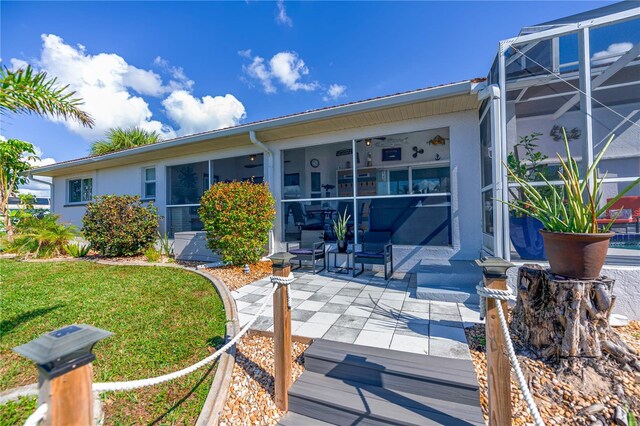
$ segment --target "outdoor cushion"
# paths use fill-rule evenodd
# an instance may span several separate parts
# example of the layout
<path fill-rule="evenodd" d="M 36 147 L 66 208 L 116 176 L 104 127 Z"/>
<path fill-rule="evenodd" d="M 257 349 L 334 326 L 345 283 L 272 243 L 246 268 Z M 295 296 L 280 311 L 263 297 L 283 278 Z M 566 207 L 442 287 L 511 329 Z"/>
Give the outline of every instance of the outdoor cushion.
<path fill-rule="evenodd" d="M 621 219 L 619 218 L 615 220 L 611 219 L 598 219 L 597 222 L 599 224 L 607 224 L 611 223 L 618 224 L 624 224 L 633 223 L 635 219 L 630 218 L 626 219 Z"/>
<path fill-rule="evenodd" d="M 290 248 L 289 253 L 293 254 L 306 255 L 312 255 L 314 251 L 314 250 L 310 248 L 294 248 L 296 249 L 291 249 Z M 322 249 L 316 249 L 315 252 L 316 255 L 324 253 Z"/>
<path fill-rule="evenodd" d="M 380 252 L 357 252 L 356 251 L 355 256 L 363 258 L 382 258 L 384 257 L 384 253 Z"/>
<path fill-rule="evenodd" d="M 632 210 L 627 208 L 622 208 L 624 209 L 611 209 L 607 211 L 608 215 L 608 218 L 615 218 L 618 214 L 617 219 L 630 219 L 632 216 Z"/>

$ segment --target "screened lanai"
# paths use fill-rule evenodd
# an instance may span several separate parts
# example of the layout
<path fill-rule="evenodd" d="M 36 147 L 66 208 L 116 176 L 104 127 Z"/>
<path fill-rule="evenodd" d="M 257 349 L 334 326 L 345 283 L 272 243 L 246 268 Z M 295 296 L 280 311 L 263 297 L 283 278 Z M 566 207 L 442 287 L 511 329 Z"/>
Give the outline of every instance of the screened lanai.
<path fill-rule="evenodd" d="M 507 259 L 543 259 L 544 253 L 536 224 L 520 217 L 496 199 L 512 200 L 521 196 L 518 185 L 510 180 L 501 162 L 522 166 L 524 178 L 543 186 L 541 175 L 558 184 L 557 170 L 560 163 L 558 156 L 566 157 L 562 129 L 566 132 L 572 154 L 584 173 L 598 156 L 607 140 L 615 138 L 599 163 L 598 175 L 605 178 L 603 203 L 620 192 L 640 175 L 640 9 L 635 2 L 624 2 L 578 15 L 524 29 L 518 37 L 500 42 L 499 51 L 488 78 L 488 86 L 481 94 L 482 104 L 480 110 L 482 150 L 483 221 L 484 250 Z M 607 224 L 621 210 L 611 229 L 616 232 L 610 253 L 638 258 L 640 246 L 640 188 L 636 187 L 601 217 L 598 223 Z"/>

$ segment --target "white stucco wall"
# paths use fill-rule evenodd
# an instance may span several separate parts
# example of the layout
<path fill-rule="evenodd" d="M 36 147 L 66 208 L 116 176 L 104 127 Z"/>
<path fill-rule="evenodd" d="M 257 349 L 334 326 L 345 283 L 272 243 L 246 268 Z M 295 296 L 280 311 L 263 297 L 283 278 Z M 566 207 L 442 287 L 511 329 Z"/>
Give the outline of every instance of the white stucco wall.
<path fill-rule="evenodd" d="M 449 128 L 449 143 L 451 178 L 452 247 L 434 247 L 394 246 L 397 270 L 412 270 L 423 258 L 440 259 L 477 259 L 481 246 L 481 217 L 480 168 L 479 157 L 480 149 L 478 115 L 475 110 L 457 113 L 440 115 L 411 120 L 344 131 L 327 133 L 269 143 L 268 145 L 274 152 L 272 175 L 265 170 L 265 180 L 269 181 L 276 200 L 280 198 L 281 184 L 281 150 L 325 144 L 377 136 L 442 128 Z M 246 155 L 262 152 L 252 144 L 240 148 L 215 151 L 206 154 L 188 155 L 188 145 L 185 149 L 185 155 L 148 163 L 138 163 L 126 166 L 98 169 L 89 174 L 54 177 L 54 212 L 61 215 L 63 220 L 81 227 L 84 205 L 67 205 L 66 180 L 87 176 L 93 177 L 93 195 L 118 194 L 142 194 L 142 167 L 156 166 L 157 196 L 155 202 L 162 216 L 166 216 L 166 166 Z M 276 247 L 280 249 L 281 223 L 278 219 L 273 234 Z M 335 155 L 320 162 L 333 170 L 337 168 Z M 265 156 L 264 167 L 268 169 L 269 159 Z M 279 215 L 281 206 L 278 202 L 277 209 Z M 165 229 L 163 220 L 160 232 Z"/>

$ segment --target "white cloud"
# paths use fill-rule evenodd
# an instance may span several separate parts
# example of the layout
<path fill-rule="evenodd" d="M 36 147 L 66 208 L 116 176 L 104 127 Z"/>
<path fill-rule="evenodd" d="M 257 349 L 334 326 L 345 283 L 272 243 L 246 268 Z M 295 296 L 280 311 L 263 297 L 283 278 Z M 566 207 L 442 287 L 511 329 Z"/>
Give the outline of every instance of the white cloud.
<path fill-rule="evenodd" d="M 95 128 L 89 129 L 74 121 L 66 121 L 51 117 L 52 121 L 61 122 L 71 131 L 89 140 L 101 138 L 108 129 L 115 127 L 130 127 L 137 126 L 158 132 L 162 138 L 166 139 L 196 131 L 212 130 L 237 124 L 245 115 L 244 106 L 232 95 L 196 98 L 189 93 L 194 84 L 181 67 L 172 66 L 168 61 L 158 56 L 154 61 L 159 73 L 149 70 L 141 69 L 127 63 L 124 58 L 112 53 L 89 54 L 83 45 L 71 46 L 58 36 L 43 34 L 42 38 L 43 44 L 40 58 L 33 61 L 34 65 L 54 76 L 58 77 L 59 81 L 70 86 L 84 102 L 81 107 L 95 119 Z M 178 131 L 155 118 L 143 96 L 166 97 L 162 102 L 168 117 L 178 125 Z M 24 61 L 11 59 L 12 67 L 20 66 Z M 162 76 L 167 77 L 168 83 L 164 84 Z M 180 111 L 181 106 L 187 110 Z"/>
<path fill-rule="evenodd" d="M 154 59 L 154 64 L 167 73 L 172 77 L 167 86 L 168 92 L 176 90 L 186 90 L 190 91 L 193 87 L 194 81 L 188 78 L 185 73 L 182 67 L 173 66 L 165 59 L 159 56 Z"/>
<path fill-rule="evenodd" d="M 259 81 L 262 85 L 266 93 L 274 93 L 277 91 L 271 80 L 272 80 L 272 75 L 270 71 L 264 61 L 264 58 L 257 56 L 253 58 L 251 65 L 243 66 L 243 70 L 251 77 Z"/>
<path fill-rule="evenodd" d="M 15 58 L 12 58 L 10 61 L 12 70 L 17 70 L 23 68 L 27 68 L 25 67 L 29 64 L 25 61 L 20 59 Z"/>
<path fill-rule="evenodd" d="M 237 124 L 246 114 L 243 104 L 230 94 L 223 96 L 205 96 L 199 99 L 184 90 L 179 90 L 174 92 L 162 102 L 168 117 L 169 117 L 180 126 L 179 134 L 188 134 L 197 133 L 214 129 L 229 127 Z"/>
<path fill-rule="evenodd" d="M 600 64 L 614 61 L 615 57 L 611 58 L 610 55 L 621 55 L 625 53 L 633 47 L 633 43 L 627 42 L 623 42 L 619 43 L 614 43 L 608 46 L 607 50 L 597 52 L 593 54 L 592 59 L 595 64 Z"/>
<path fill-rule="evenodd" d="M 278 0 L 277 2 L 277 6 L 278 12 L 276 18 L 276 22 L 279 24 L 291 27 L 293 26 L 293 23 L 291 19 L 287 14 L 284 2 L 284 0 Z"/>
<path fill-rule="evenodd" d="M 252 54 L 252 50 L 251 49 L 247 49 L 245 50 L 240 50 L 238 51 L 238 55 L 244 58 L 251 59 Z"/>
<path fill-rule="evenodd" d="M 313 91 L 321 87 L 317 82 L 303 82 L 304 77 L 308 76 L 309 70 L 305 63 L 296 52 L 283 51 L 274 55 L 267 63 L 264 58 L 257 56 L 253 57 L 251 64 L 243 66 L 244 73 L 261 83 L 266 93 L 275 93 L 277 91 L 274 81 L 278 82 L 286 89 L 292 91 Z M 238 52 L 241 56 L 251 58 L 245 54 L 251 50 Z"/>
<path fill-rule="evenodd" d="M 325 95 L 322 99 L 326 102 L 330 101 L 334 101 L 343 96 L 344 96 L 347 88 L 345 85 L 335 84 L 331 84 L 326 90 Z"/>

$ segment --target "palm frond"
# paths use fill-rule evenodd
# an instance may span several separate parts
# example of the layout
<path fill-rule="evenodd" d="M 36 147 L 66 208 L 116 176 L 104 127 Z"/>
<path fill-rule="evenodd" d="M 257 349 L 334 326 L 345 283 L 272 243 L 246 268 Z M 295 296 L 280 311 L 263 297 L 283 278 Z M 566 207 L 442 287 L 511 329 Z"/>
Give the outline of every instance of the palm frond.
<path fill-rule="evenodd" d="M 60 85 L 56 77 L 50 78 L 45 71 L 36 72 L 30 65 L 14 71 L 6 67 L 0 68 L 0 112 L 4 114 L 8 112 L 19 114 L 33 114 L 76 120 L 86 127 L 94 127 L 94 119 L 79 107 L 83 104 L 82 99 L 75 97 L 76 92 L 70 90 L 68 85 Z"/>

